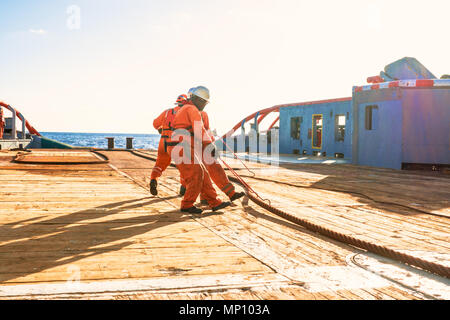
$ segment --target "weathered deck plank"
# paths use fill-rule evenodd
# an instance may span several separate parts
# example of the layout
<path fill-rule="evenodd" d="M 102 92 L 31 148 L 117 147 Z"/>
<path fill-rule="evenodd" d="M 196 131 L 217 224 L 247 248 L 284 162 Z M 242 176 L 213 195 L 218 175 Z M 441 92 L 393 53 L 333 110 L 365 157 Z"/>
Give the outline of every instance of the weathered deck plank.
<path fill-rule="evenodd" d="M 407 290 L 368 272 L 348 265 L 348 257 L 361 252 L 353 248 L 320 236 L 279 218 L 252 204 L 243 207 L 239 202 L 222 213 L 193 218 L 178 211 L 180 200 L 177 196 L 179 185 L 178 171 L 170 168 L 161 179 L 158 198 L 151 197 L 145 188 L 153 162 L 135 156 L 127 152 L 104 152 L 111 160 L 113 167 L 104 164 L 57 166 L 15 164 L 10 162 L 14 153 L 0 153 L 0 299 L 4 290 L 19 293 L 42 298 L 69 297 L 75 299 L 101 298 L 112 299 L 315 299 L 415 299 L 424 298 L 413 290 Z M 428 216 L 412 210 L 405 213 L 349 193 L 300 188 L 247 178 L 256 189 L 284 209 L 336 230 L 396 248 L 449 253 L 449 222 L 444 217 Z M 375 170 L 375 174 L 368 169 L 349 166 L 305 166 L 305 170 L 280 168 L 276 179 L 305 187 L 318 184 L 374 193 L 375 199 L 386 199 L 385 191 L 387 187 L 395 189 L 394 194 L 401 193 L 400 203 L 419 201 L 425 210 L 436 207 L 426 205 L 427 195 L 412 199 L 414 192 L 421 189 L 430 194 L 432 188 L 441 188 L 430 199 L 439 203 L 438 212 L 447 212 L 446 201 L 448 179 L 400 173 L 389 170 Z M 60 288 L 53 294 L 38 293 L 42 285 L 63 283 L 73 278 L 75 272 L 82 284 L 92 282 L 94 287 L 81 294 Z M 35 158 L 73 158 L 88 160 L 92 155 L 86 151 L 53 151 L 37 151 Z M 129 289 L 112 284 L 116 292 L 101 292 L 102 282 L 131 281 Z M 250 164 L 259 178 L 270 178 L 266 164 Z M 161 279 L 157 287 L 151 286 L 142 292 L 132 292 L 144 281 Z M 403 187 L 413 179 L 425 181 L 423 185 Z M 177 289 L 172 285 L 171 278 L 179 280 L 187 286 Z M 188 279 L 195 283 L 208 285 L 207 292 L 195 287 Z M 217 292 L 210 286 L 218 278 Z M 361 280 L 355 284 L 347 282 L 354 277 Z M 390 201 L 395 201 L 395 197 L 389 196 Z"/>

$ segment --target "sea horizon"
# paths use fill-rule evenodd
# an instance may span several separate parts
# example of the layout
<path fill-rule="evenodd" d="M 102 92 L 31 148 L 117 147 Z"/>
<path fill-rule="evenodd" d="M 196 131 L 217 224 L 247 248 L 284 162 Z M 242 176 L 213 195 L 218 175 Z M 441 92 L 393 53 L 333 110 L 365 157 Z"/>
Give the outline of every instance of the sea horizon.
<path fill-rule="evenodd" d="M 106 134 L 115 135 L 136 135 L 155 136 L 159 136 L 158 132 L 154 134 L 152 133 L 130 133 L 110 132 L 86 132 L 66 131 L 40 131 L 41 135 L 48 134 L 87 134 L 96 135 L 94 134 L 103 135 L 108 135 Z"/>
<path fill-rule="evenodd" d="M 115 148 L 126 148 L 126 138 L 133 138 L 133 145 L 135 149 L 140 149 L 157 150 L 160 138 L 160 134 L 118 133 L 100 133 L 78 132 L 55 132 L 47 131 L 41 133 L 44 137 L 70 145 L 74 147 L 84 147 L 103 148 L 107 148 L 108 144 L 106 138 L 115 138 Z"/>

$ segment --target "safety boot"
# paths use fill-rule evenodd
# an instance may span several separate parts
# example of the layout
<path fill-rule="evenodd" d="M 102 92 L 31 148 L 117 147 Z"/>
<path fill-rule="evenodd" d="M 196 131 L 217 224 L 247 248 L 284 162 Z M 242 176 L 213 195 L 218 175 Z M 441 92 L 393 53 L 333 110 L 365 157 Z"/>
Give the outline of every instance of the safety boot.
<path fill-rule="evenodd" d="M 213 212 L 215 212 L 219 210 L 223 209 L 231 205 L 231 202 L 224 202 L 219 205 L 213 208 L 212 209 Z"/>
<path fill-rule="evenodd" d="M 153 196 L 157 196 L 158 194 L 157 186 L 158 186 L 157 180 L 151 180 L 150 185 L 150 191 Z"/>
<path fill-rule="evenodd" d="M 245 196 L 245 193 L 243 192 L 238 192 L 240 193 L 235 193 L 230 199 L 231 202 L 235 202 L 234 201 L 239 199 Z"/>
<path fill-rule="evenodd" d="M 203 210 L 194 206 L 193 207 L 184 209 L 181 209 L 181 212 L 185 213 L 196 214 L 202 214 Z"/>

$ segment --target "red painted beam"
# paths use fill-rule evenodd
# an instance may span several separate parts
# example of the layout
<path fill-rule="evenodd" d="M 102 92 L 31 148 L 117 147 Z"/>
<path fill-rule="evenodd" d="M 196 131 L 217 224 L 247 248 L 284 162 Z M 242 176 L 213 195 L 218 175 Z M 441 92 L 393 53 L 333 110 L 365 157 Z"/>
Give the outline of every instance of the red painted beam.
<path fill-rule="evenodd" d="M 277 118 L 271 125 L 268 129 L 269 132 L 276 124 L 280 119 L 280 116 L 277 117 Z"/>
<path fill-rule="evenodd" d="M 268 113 L 261 115 L 258 120 L 258 126 L 264 119 L 265 118 L 266 118 L 269 113 Z"/>
<path fill-rule="evenodd" d="M 262 118 L 273 112 L 279 112 L 281 108 L 295 106 L 303 106 L 319 104 L 328 103 L 348 101 L 352 101 L 352 97 L 345 97 L 347 98 L 342 98 L 322 100 L 313 101 L 307 102 L 303 102 L 287 104 L 274 106 L 269 108 L 263 109 L 259 111 Z M 252 120 L 259 112 L 255 112 L 241 121 L 233 127 L 233 129 L 223 136 L 222 139 L 228 136 L 232 136 L 242 125 L 242 123 Z"/>
<path fill-rule="evenodd" d="M 27 128 L 30 133 L 36 135 L 41 136 L 41 135 L 25 118 L 25 124 Z M 4 107 L 11 111 L 14 110 L 15 110 L 17 116 L 22 115 L 19 111 L 13 108 L 9 105 L 5 103 L 0 101 L 0 106 Z"/>

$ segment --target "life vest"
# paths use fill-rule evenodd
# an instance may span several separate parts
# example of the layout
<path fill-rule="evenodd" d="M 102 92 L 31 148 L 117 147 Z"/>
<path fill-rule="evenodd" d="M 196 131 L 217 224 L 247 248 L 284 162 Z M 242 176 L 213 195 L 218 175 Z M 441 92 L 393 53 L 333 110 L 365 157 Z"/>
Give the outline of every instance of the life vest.
<path fill-rule="evenodd" d="M 195 137 L 194 128 L 192 127 L 196 121 L 203 121 L 208 116 L 201 113 L 196 106 L 191 103 L 185 105 L 177 112 L 175 121 L 173 123 L 173 129 L 170 137 L 166 143 L 167 146 L 175 146 L 181 143 L 179 142 L 186 143 L 190 140 L 188 136 L 190 136 L 191 146 L 193 148 L 195 143 L 194 139 L 201 139 L 202 144 L 204 144 L 203 137 L 205 137 L 207 132 L 203 125 L 202 131 L 200 136 Z M 172 133 L 177 129 L 188 131 L 184 133 L 180 132 L 175 138 Z"/>
<path fill-rule="evenodd" d="M 172 125 L 175 118 L 176 114 L 180 108 L 181 107 L 175 107 L 175 108 L 167 110 L 165 116 L 165 117 L 162 128 L 162 138 L 166 139 L 169 138 L 170 138 L 171 132 L 175 131 Z"/>

